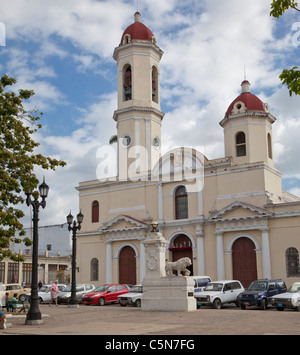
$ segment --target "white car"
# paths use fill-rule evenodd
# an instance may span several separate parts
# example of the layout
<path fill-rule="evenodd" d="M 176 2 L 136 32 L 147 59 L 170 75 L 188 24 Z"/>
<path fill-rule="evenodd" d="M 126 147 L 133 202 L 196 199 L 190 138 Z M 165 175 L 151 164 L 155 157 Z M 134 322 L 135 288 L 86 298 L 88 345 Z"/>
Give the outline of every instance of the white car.
<path fill-rule="evenodd" d="M 39 289 L 38 294 L 40 303 L 50 303 L 51 297 L 51 289 L 52 285 L 44 285 Z M 64 284 L 57 284 L 59 291 L 61 291 L 67 286 Z M 31 293 L 29 293 L 25 296 L 28 296 L 29 301 L 30 299 Z"/>
<path fill-rule="evenodd" d="M 234 303 L 238 306 L 237 298 L 240 293 L 244 292 L 244 288 L 240 282 L 236 280 L 223 280 L 221 281 L 217 281 L 208 283 L 203 292 L 195 292 L 194 296 L 197 302 L 197 307 L 199 308 L 203 305 L 207 305 L 212 306 L 216 309 L 221 309 L 224 303 Z"/>
<path fill-rule="evenodd" d="M 137 285 L 133 286 L 129 293 L 126 293 L 118 296 L 118 300 L 119 300 L 121 306 L 131 305 L 135 305 L 137 307 L 141 307 L 141 302 L 143 295 L 143 290 L 141 285 Z"/>
<path fill-rule="evenodd" d="M 298 311 L 300 311 L 300 282 L 296 282 L 290 287 L 286 293 L 276 295 L 271 298 L 271 304 L 276 307 L 278 311 L 282 311 L 286 308 L 290 309 L 294 309 Z"/>

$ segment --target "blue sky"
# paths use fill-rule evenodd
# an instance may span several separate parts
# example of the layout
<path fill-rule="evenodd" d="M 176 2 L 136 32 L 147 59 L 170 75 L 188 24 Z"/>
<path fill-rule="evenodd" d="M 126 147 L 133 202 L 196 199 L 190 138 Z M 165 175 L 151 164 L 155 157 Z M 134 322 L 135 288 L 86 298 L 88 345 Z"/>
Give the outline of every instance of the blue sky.
<path fill-rule="evenodd" d="M 269 16 L 271 0 L 139 0 L 139 10 L 142 15 L 141 21 L 151 29 L 164 53 L 161 63 L 161 89 L 162 111 L 166 113 L 162 130 L 162 143 L 165 151 L 175 146 L 203 146 L 205 155 L 210 159 L 224 156 L 223 131 L 219 125 L 229 105 L 239 93 L 245 66 L 247 78 L 251 83 L 251 91 L 269 104 L 271 111 L 277 118 L 273 131 L 275 166 L 282 171 L 284 188 L 300 195 L 300 162 L 298 156 L 300 149 L 300 117 L 299 111 L 300 97 L 290 97 L 286 88 L 281 85 L 278 77 L 283 68 L 289 68 L 299 64 L 299 46 L 292 43 L 293 34 L 292 25 L 300 20 L 299 14 L 291 10 L 278 20 Z M 37 108 L 44 113 L 42 121 L 43 125 L 36 138 L 41 144 L 40 149 L 44 154 L 56 156 L 68 162 L 68 166 L 55 172 L 46 172 L 46 180 L 51 188 L 46 209 L 41 220 L 42 224 L 63 223 L 71 208 L 76 215 L 78 208 L 78 199 L 75 187 L 81 181 L 96 179 L 97 161 L 96 154 L 98 148 L 108 144 L 110 136 L 117 132 L 112 116 L 117 106 L 117 75 L 116 64 L 112 57 L 114 48 L 118 46 L 123 32 L 133 21 L 133 16 L 137 8 L 137 0 L 66 0 L 62 1 L 20 0 L 0 0 L 0 22 L 6 26 L 6 46 L 0 46 L 0 73 L 15 77 L 18 81 L 17 88 L 33 89 L 36 94 L 28 105 L 28 109 Z"/>

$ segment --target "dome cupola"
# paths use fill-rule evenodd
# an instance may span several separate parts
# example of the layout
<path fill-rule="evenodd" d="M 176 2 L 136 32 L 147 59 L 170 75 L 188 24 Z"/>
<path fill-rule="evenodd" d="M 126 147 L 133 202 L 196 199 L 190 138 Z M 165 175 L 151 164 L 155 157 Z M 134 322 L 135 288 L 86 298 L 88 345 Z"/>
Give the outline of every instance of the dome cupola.
<path fill-rule="evenodd" d="M 120 45 L 124 45 L 132 42 L 133 41 L 144 41 L 151 42 L 155 44 L 156 44 L 156 42 L 155 37 L 151 30 L 141 22 L 141 14 L 137 11 L 134 16 L 135 22 L 126 28 L 122 36 Z"/>
<path fill-rule="evenodd" d="M 241 85 L 242 89 L 242 93 L 231 103 L 226 112 L 225 117 L 230 116 L 228 115 L 243 113 L 247 111 L 259 111 L 268 112 L 268 105 L 264 104 L 259 98 L 250 92 L 250 84 L 248 80 L 244 80 Z"/>

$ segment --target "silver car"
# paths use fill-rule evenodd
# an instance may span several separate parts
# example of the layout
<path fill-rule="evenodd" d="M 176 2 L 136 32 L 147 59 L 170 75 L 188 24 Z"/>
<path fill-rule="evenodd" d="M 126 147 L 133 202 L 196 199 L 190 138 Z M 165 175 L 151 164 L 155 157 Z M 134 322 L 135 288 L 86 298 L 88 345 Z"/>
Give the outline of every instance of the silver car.
<path fill-rule="evenodd" d="M 48 284 L 50 285 L 44 285 L 39 289 L 38 294 L 40 303 L 50 303 L 51 297 L 51 291 L 52 285 Z M 62 284 L 57 284 L 59 291 L 61 291 L 68 285 Z M 27 293 L 29 294 L 26 294 L 27 298 L 30 300 L 31 293 Z"/>
<path fill-rule="evenodd" d="M 137 307 L 141 307 L 141 301 L 143 296 L 143 292 L 142 285 L 136 285 L 132 287 L 129 293 L 126 293 L 118 296 L 118 300 L 119 300 L 121 306 L 132 305 L 136 306 Z"/>
<path fill-rule="evenodd" d="M 82 298 L 85 294 L 86 293 L 93 291 L 95 288 L 96 287 L 92 284 L 77 284 L 76 287 L 76 297 L 78 302 L 81 302 Z M 57 297 L 58 303 L 59 304 L 63 303 L 68 304 L 70 300 L 71 296 L 71 285 L 68 285 L 67 287 L 63 289 L 63 291 L 59 293 Z"/>

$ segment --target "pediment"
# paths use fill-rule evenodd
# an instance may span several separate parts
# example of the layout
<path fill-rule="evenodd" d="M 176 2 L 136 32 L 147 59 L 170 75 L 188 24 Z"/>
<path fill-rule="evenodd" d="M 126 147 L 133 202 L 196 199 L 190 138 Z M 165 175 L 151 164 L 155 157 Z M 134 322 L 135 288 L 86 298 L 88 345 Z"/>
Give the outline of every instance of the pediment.
<path fill-rule="evenodd" d="M 273 213 L 268 211 L 267 210 L 247 203 L 239 201 L 236 201 L 222 209 L 214 213 L 212 217 L 210 219 L 214 221 L 221 220 L 243 219 L 248 218 L 261 218 L 271 216 L 273 215 Z"/>
<path fill-rule="evenodd" d="M 138 229 L 147 229 L 148 225 L 143 222 L 129 216 L 125 215 L 120 215 L 115 217 L 111 220 L 103 224 L 101 228 L 100 227 L 100 231 L 122 231 Z"/>

